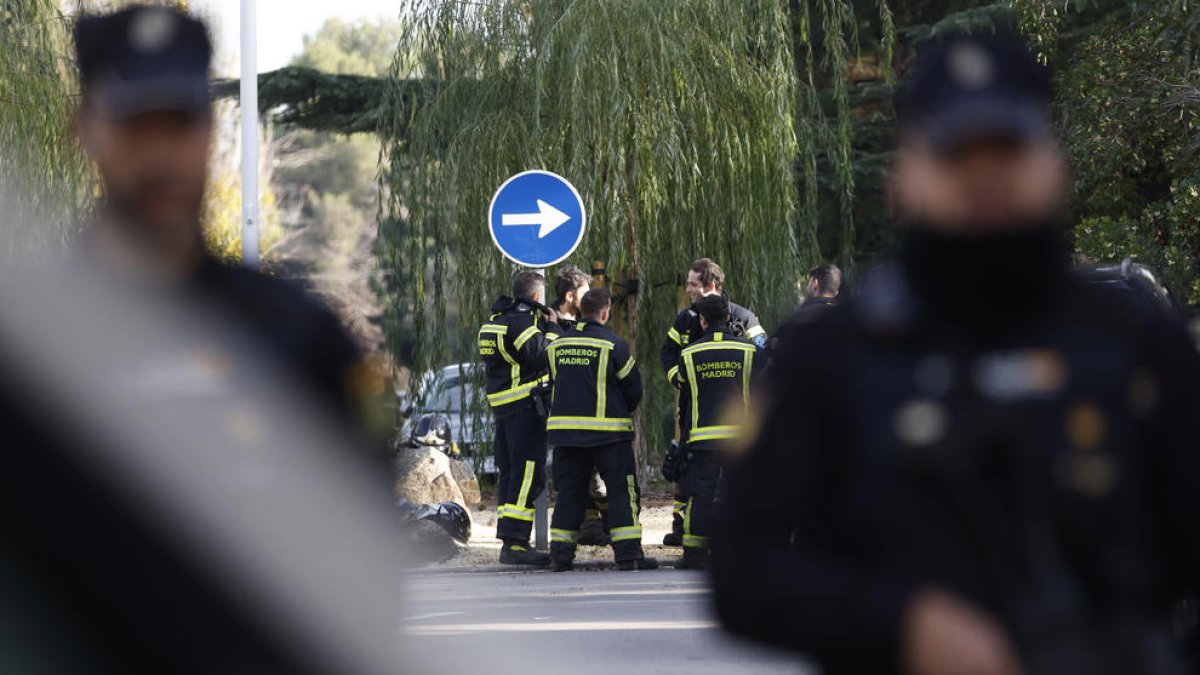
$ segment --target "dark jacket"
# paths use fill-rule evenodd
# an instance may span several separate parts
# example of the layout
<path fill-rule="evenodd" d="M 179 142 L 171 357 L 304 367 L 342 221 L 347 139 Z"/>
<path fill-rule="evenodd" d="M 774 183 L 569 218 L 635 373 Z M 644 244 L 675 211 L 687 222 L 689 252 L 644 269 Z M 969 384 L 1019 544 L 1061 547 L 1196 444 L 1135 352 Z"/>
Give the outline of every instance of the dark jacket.
<path fill-rule="evenodd" d="M 683 395 L 687 401 L 686 416 L 680 421 L 691 449 L 710 449 L 718 447 L 722 441 L 737 438 L 743 431 L 740 425 L 723 417 L 733 406 L 732 401 L 737 401 L 745 412 L 749 410 L 751 386 L 764 364 L 757 347 L 749 341 L 738 337 L 727 328 L 709 329 L 702 338 L 682 349 L 679 379 L 683 386 Z"/>
<path fill-rule="evenodd" d="M 551 414 L 547 422 L 549 444 L 555 446 L 595 446 L 634 438 L 632 414 L 642 398 L 643 390 L 640 375 L 626 342 L 606 327 L 593 321 L 583 321 L 554 341 L 548 349 L 553 383 Z"/>
<path fill-rule="evenodd" d="M 790 317 L 780 324 L 771 339 L 769 348 L 772 353 L 779 349 L 779 346 L 792 338 L 798 332 L 813 324 L 826 314 L 839 303 L 837 298 L 826 298 L 817 297 L 806 299 L 804 303 L 792 313 Z"/>
<path fill-rule="evenodd" d="M 915 293 L 906 272 L 892 269 L 867 282 L 863 295 L 838 306 L 779 352 L 766 383 L 759 438 L 726 475 L 725 510 L 713 561 L 715 596 L 721 620 L 736 633 L 810 654 L 826 673 L 897 673 L 901 620 L 915 589 L 933 584 L 956 592 L 995 616 L 1013 639 L 1031 673 L 1045 641 L 1072 629 L 1097 630 L 1133 616 L 1135 627 L 1151 629 L 1166 618 L 1171 601 L 1200 588 L 1200 360 L 1182 327 L 1122 304 L 1104 292 L 1069 280 L 1046 284 L 1045 297 L 1008 303 L 1001 288 L 987 302 L 988 312 L 943 277 Z"/>
<path fill-rule="evenodd" d="M 685 347 L 701 338 L 704 334 L 695 304 L 679 313 L 668 331 L 661 348 L 660 357 L 662 371 L 673 384 L 677 384 L 680 362 L 680 354 Z M 760 347 L 766 346 L 767 335 L 757 318 L 751 311 L 730 301 L 730 315 L 729 332 L 735 336 L 749 341 Z"/>
<path fill-rule="evenodd" d="M 540 311 L 528 302 L 502 297 L 493 305 L 491 318 L 479 329 L 477 346 L 485 371 L 487 399 L 496 418 L 501 418 L 532 406 L 532 396 L 537 388 L 548 386 L 547 345 L 559 331 L 558 325 L 542 320 Z"/>

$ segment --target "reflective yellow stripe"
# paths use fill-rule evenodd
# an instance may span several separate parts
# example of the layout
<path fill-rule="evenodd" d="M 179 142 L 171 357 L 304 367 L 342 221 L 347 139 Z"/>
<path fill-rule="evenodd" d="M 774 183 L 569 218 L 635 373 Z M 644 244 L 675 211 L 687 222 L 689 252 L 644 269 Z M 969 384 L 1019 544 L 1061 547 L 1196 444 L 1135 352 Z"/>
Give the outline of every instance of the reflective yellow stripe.
<path fill-rule="evenodd" d="M 521 333 L 514 341 L 514 346 L 519 350 L 532 336 L 540 331 L 539 327 L 536 325 L 531 326 Z"/>
<path fill-rule="evenodd" d="M 686 548 L 708 548 L 708 537 L 685 534 L 682 539 L 683 546 Z"/>
<path fill-rule="evenodd" d="M 634 475 L 630 474 L 627 477 L 627 481 L 633 524 L 639 527 L 640 532 L 640 512 L 636 479 Z"/>
<path fill-rule="evenodd" d="M 575 417 L 563 416 L 552 416 L 547 421 L 547 430 L 585 430 L 608 431 L 634 431 L 632 418 Z"/>
<path fill-rule="evenodd" d="M 682 346 L 684 343 L 681 335 L 678 330 L 673 327 L 671 327 L 668 332 L 668 338 L 678 344 Z"/>
<path fill-rule="evenodd" d="M 716 342 L 722 342 L 724 339 L 724 334 L 720 332 L 716 332 L 715 334 L 714 332 L 713 340 Z"/>
<path fill-rule="evenodd" d="M 639 539 L 642 537 L 642 528 L 639 526 L 632 526 L 628 527 L 624 527 L 612 528 L 610 532 L 612 541 L 615 542 Z"/>
<path fill-rule="evenodd" d="M 679 376 L 680 368 L 677 364 L 667 371 L 667 378 L 670 383 L 674 384 Z"/>
<path fill-rule="evenodd" d="M 623 379 L 629 375 L 632 371 L 635 366 L 635 360 L 632 356 L 627 361 L 626 365 L 619 370 L 615 376 L 619 379 Z"/>
<path fill-rule="evenodd" d="M 499 324 L 484 324 L 480 329 L 479 333 L 488 333 L 504 335 L 507 333 L 507 326 Z"/>
<path fill-rule="evenodd" d="M 498 517 L 531 522 L 533 523 L 535 511 L 533 508 L 519 508 L 515 506 L 509 506 L 503 515 Z"/>
<path fill-rule="evenodd" d="M 694 501 L 694 497 L 690 497 L 687 502 L 684 512 L 683 533 L 683 541 L 686 542 L 691 535 L 691 516 L 693 511 L 692 506 Z"/>
<path fill-rule="evenodd" d="M 596 417 L 601 418 L 605 417 L 607 410 L 607 379 L 610 349 L 601 349 L 599 362 L 597 370 L 596 391 L 597 394 Z"/>
<path fill-rule="evenodd" d="M 751 351 L 746 353 L 742 371 L 743 381 L 743 402 L 745 417 L 749 417 L 750 392 L 752 368 L 755 352 Z"/>
<path fill-rule="evenodd" d="M 572 336 L 560 338 L 556 343 L 555 347 L 572 346 L 581 346 L 596 347 L 602 349 L 613 349 L 614 343 L 602 339 Z"/>
<path fill-rule="evenodd" d="M 559 338 L 559 334 L 554 332 L 545 332 L 545 338 L 551 342 L 556 340 Z"/>
<path fill-rule="evenodd" d="M 674 500 L 673 505 L 673 513 L 683 513 L 687 503 L 679 500 Z"/>
<path fill-rule="evenodd" d="M 741 429 L 736 425 L 723 425 L 698 428 L 693 428 L 689 433 L 688 437 L 689 441 L 697 441 L 727 439 L 735 438 Z"/>
<path fill-rule="evenodd" d="M 694 362 L 692 348 L 684 349 L 682 354 L 685 368 L 686 378 L 688 382 L 691 395 L 691 425 L 688 429 L 696 429 L 699 425 L 699 403 L 698 384 L 696 375 Z M 689 439 L 691 439 L 691 434 L 689 430 Z"/>
<path fill-rule="evenodd" d="M 764 328 L 760 325 L 749 328 L 745 332 L 745 337 L 748 339 L 752 339 L 760 335 L 764 335 L 766 332 Z"/>
<path fill-rule="evenodd" d="M 550 531 L 552 542 L 569 543 L 576 543 L 579 532 L 552 528 Z"/>
<path fill-rule="evenodd" d="M 737 342 L 721 342 L 721 344 L 716 344 L 716 342 L 700 342 L 685 348 L 682 353 L 685 354 L 693 354 L 701 351 L 718 350 L 740 350 L 752 353 L 757 349 L 754 345 Z"/>
<path fill-rule="evenodd" d="M 541 385 L 549 382 L 549 375 L 545 375 L 537 380 L 516 386 L 517 387 L 486 395 L 487 399 L 493 407 L 497 407 L 523 399 L 529 396 L 532 390 Z"/>
<path fill-rule="evenodd" d="M 536 469 L 536 461 L 530 460 L 525 462 L 525 469 L 521 489 L 519 493 L 517 501 L 512 509 L 524 515 L 526 511 L 532 519 L 533 509 L 527 508 L 529 494 Z M 544 454 L 544 445 L 542 451 Z"/>

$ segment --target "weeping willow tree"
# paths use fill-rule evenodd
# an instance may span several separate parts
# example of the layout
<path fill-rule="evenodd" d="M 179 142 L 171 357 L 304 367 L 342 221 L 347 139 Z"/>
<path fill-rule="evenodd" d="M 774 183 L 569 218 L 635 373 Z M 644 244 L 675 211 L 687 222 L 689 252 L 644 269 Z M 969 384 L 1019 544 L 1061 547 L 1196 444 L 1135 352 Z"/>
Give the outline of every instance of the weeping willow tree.
<path fill-rule="evenodd" d="M 521 170 L 539 168 L 561 173 L 578 187 L 588 208 L 588 232 L 572 261 L 587 269 L 593 260 L 603 262 L 618 299 L 616 327 L 635 347 L 649 389 L 640 422 L 651 456 L 662 447 L 674 396 L 658 372 L 657 351 L 668 326 L 681 305 L 681 277 L 692 259 L 708 255 L 723 264 L 732 297 L 757 311 L 769 327 L 794 304 L 800 272 L 817 259 L 815 199 L 818 160 L 839 168 L 835 180 L 846 203 L 842 222 L 851 243 L 853 179 L 848 163 L 849 112 L 842 77 L 857 41 L 853 8 L 842 0 L 801 3 L 738 0 L 494 1 L 421 0 L 406 8 L 411 21 L 384 98 L 381 133 L 385 142 L 381 181 L 386 198 L 381 237 L 384 269 L 391 273 L 395 323 L 403 320 L 416 345 L 412 364 L 419 371 L 474 356 L 470 339 L 496 296 L 505 292 L 514 268 L 493 247 L 485 219 L 491 195 L 504 179 Z M 818 91 L 818 68 L 834 66 L 834 112 L 827 116 Z"/>
<path fill-rule="evenodd" d="M 67 21 L 54 0 L 0 0 L 0 201 L 0 233 L 4 238 L 1 255 L 9 259 L 44 255 L 60 249 L 74 231 L 80 212 L 88 202 L 92 185 L 88 168 L 69 126 L 76 92 L 68 38 Z"/>

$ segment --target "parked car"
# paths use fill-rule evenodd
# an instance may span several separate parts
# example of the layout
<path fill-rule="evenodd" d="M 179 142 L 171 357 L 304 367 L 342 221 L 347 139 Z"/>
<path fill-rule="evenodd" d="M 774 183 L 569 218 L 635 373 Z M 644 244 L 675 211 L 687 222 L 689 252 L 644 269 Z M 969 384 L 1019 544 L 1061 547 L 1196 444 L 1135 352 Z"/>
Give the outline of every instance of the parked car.
<path fill-rule="evenodd" d="M 494 427 L 482 384 L 475 377 L 478 365 L 470 363 L 458 363 L 423 373 L 410 393 L 401 393 L 401 409 L 407 419 L 401 431 L 402 436 L 407 437 L 410 425 L 424 413 L 442 413 L 449 418 L 454 441 L 458 443 L 462 458 L 469 463 L 477 475 L 495 475 L 497 471 L 490 451 Z"/>

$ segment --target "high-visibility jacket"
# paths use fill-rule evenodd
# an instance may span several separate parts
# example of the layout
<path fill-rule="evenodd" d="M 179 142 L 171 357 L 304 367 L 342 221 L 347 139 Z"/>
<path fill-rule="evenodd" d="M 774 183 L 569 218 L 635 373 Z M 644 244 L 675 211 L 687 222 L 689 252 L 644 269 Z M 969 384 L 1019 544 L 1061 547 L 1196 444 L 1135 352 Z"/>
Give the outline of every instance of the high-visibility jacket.
<path fill-rule="evenodd" d="M 704 333 L 694 304 L 678 314 L 672 326 L 668 331 L 661 348 L 660 357 L 662 370 L 671 384 L 679 384 L 679 375 L 681 367 L 681 353 L 684 348 L 702 338 Z M 737 337 L 747 340 L 760 347 L 765 347 L 767 343 L 767 335 L 754 313 L 744 307 L 730 302 L 730 319 L 728 332 Z"/>
<path fill-rule="evenodd" d="M 549 445 L 556 446 L 592 446 L 633 439 L 634 435 L 632 414 L 641 400 L 643 390 L 639 372 L 626 342 L 606 327 L 592 320 L 576 323 L 575 329 L 561 334 L 549 347 L 549 359 L 553 383 L 551 413 L 547 423 Z"/>
<path fill-rule="evenodd" d="M 515 301 L 505 297 L 498 300 L 492 308 L 493 314 L 481 327 L 478 334 L 477 346 L 485 371 L 487 399 L 495 416 L 499 418 L 532 406 L 531 396 L 536 388 L 549 386 L 547 346 L 559 331 L 557 325 L 543 320 L 540 311 L 525 301 Z"/>
<path fill-rule="evenodd" d="M 730 412 L 741 413 L 740 419 L 744 419 L 749 412 L 751 385 L 765 364 L 759 347 L 747 340 L 737 337 L 729 329 L 719 328 L 708 331 L 701 339 L 682 350 L 680 377 L 688 404 L 686 417 L 681 420 L 690 447 L 694 449 L 706 449 L 718 446 L 721 441 L 736 438 L 742 431 L 740 423 L 730 417 Z"/>

